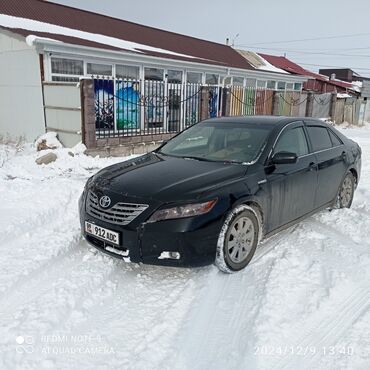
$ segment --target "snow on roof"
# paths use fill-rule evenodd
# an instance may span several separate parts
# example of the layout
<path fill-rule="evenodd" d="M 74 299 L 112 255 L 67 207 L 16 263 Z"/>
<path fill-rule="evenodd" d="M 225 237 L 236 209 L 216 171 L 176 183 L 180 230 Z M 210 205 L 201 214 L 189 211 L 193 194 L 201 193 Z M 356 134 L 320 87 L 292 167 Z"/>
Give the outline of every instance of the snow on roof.
<path fill-rule="evenodd" d="M 141 55 L 187 61 L 248 70 L 253 69 L 251 65 L 238 53 L 234 49 L 227 45 L 180 34 L 151 27 L 109 16 L 100 14 L 47 1 L 39 0 L 0 0 L 0 14 L 4 15 L 0 24 L 0 28 L 8 30 L 24 37 L 32 35 L 41 40 L 47 38 L 59 41 L 69 45 L 88 47 L 96 49 L 133 52 Z M 12 22 L 10 17 L 15 17 Z"/>
<path fill-rule="evenodd" d="M 244 57 L 254 68 L 259 70 L 278 73 L 289 74 L 289 72 L 275 66 L 270 63 L 260 55 L 252 51 L 247 50 L 235 49 L 238 53 Z"/>
<path fill-rule="evenodd" d="M 362 91 L 363 83 L 362 81 L 353 81 L 351 82 L 352 86 L 352 87 L 355 91 L 360 92 Z"/>
<path fill-rule="evenodd" d="M 190 58 L 195 58 L 194 56 L 181 54 L 175 52 L 133 42 L 123 40 L 108 36 L 86 32 L 52 24 L 29 19 L 16 17 L 3 14 L 0 14 L 0 25 L 7 28 L 16 29 L 24 29 L 31 32 L 33 31 L 59 35 L 69 36 L 109 45 L 119 48 L 139 53 L 142 53 L 142 50 L 158 52 L 168 54 Z M 29 42 L 32 41 L 30 37 Z M 32 39 L 34 41 L 36 37 Z"/>
<path fill-rule="evenodd" d="M 351 98 L 352 96 L 350 94 L 346 93 L 337 93 L 337 98 Z"/>

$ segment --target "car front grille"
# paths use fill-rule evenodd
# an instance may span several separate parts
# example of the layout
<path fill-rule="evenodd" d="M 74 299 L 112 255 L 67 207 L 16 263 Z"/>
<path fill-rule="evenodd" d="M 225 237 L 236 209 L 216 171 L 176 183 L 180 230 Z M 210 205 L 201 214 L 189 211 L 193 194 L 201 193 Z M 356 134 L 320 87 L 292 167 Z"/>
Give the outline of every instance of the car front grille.
<path fill-rule="evenodd" d="M 137 217 L 144 211 L 150 206 L 145 204 L 125 203 L 117 203 L 112 207 L 108 209 L 103 209 L 99 204 L 99 200 L 97 195 L 90 191 L 89 191 L 87 196 L 86 209 L 88 214 L 103 221 L 119 225 L 127 225 Z"/>

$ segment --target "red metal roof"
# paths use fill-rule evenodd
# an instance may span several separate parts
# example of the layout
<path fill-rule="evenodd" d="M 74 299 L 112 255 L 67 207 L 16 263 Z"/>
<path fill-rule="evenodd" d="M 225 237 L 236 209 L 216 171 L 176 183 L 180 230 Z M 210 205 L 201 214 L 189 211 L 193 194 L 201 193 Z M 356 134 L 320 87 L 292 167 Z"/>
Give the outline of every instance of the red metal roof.
<path fill-rule="evenodd" d="M 301 75 L 310 77 L 342 88 L 349 89 L 353 89 L 352 84 L 341 81 L 333 80 L 329 80 L 326 76 L 312 72 L 307 70 L 283 56 L 277 56 L 260 53 L 257 53 L 262 57 L 275 66 L 293 74 Z"/>
<path fill-rule="evenodd" d="M 140 54 L 204 63 L 246 69 L 254 69 L 239 53 L 229 46 L 179 34 L 158 29 L 103 15 L 41 0 L 0 0 L 0 13 L 16 17 L 25 18 L 78 30 L 112 37 L 141 44 L 195 57 L 191 58 L 159 52 L 144 50 Z M 67 43 L 113 50 L 118 50 L 113 46 L 94 42 L 80 38 L 42 32 L 27 31 L 26 29 L 9 29 L 23 36 L 33 35 L 50 38 Z"/>

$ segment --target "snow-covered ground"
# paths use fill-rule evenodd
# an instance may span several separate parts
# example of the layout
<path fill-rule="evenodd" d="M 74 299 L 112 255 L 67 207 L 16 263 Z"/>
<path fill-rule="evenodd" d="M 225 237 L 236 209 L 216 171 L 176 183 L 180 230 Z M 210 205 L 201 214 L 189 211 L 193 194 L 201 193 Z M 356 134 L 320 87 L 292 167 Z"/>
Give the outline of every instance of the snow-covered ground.
<path fill-rule="evenodd" d="M 178 269 L 127 264 L 96 252 L 80 238 L 77 201 L 86 179 L 100 168 L 123 159 L 98 159 L 79 154 L 70 157 L 67 149 L 57 149 L 59 160 L 47 166 L 37 166 L 34 161 L 37 155 L 30 145 L 20 150 L 0 145 L 0 369 L 201 369 L 370 369 L 370 128 L 344 130 L 345 134 L 356 140 L 363 149 L 363 171 L 352 209 L 320 213 L 262 243 L 251 265 L 243 272 L 231 275 L 222 274 L 213 266 L 195 269 Z"/>

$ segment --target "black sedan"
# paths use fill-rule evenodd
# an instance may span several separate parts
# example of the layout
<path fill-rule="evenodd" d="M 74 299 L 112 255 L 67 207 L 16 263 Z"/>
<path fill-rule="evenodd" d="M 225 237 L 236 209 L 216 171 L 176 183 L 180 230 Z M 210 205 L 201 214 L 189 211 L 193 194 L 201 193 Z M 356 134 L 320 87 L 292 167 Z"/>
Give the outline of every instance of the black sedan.
<path fill-rule="evenodd" d="M 127 261 L 173 266 L 200 266 L 215 263 L 222 271 L 231 272 L 243 269 L 251 261 L 259 241 L 323 209 L 350 207 L 360 177 L 361 163 L 361 149 L 357 144 L 329 125 L 318 120 L 305 118 L 255 116 L 251 117 L 228 117 L 206 120 L 190 127 L 154 151 L 140 157 L 105 168 L 89 179 L 79 202 L 82 233 L 89 243 L 103 252 Z"/>

